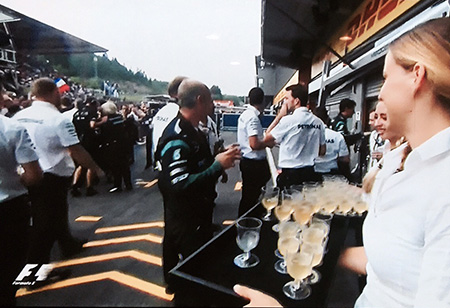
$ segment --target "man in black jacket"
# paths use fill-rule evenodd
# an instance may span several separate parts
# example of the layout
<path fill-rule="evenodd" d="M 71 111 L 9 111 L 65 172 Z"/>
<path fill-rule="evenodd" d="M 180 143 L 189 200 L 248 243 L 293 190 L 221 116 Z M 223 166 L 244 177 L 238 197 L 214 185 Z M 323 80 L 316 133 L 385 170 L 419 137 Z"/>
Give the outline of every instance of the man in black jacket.
<path fill-rule="evenodd" d="M 240 158 L 240 149 L 236 146 L 231 146 L 214 158 L 204 135 L 196 129 L 200 121 L 206 123 L 207 115 L 212 112 L 214 106 L 209 89 L 203 84 L 197 81 L 186 79 L 179 87 L 180 112 L 169 124 L 160 138 L 155 156 L 161 163 L 162 168 L 159 174 L 158 184 L 164 200 L 164 214 L 165 226 L 163 246 L 163 269 L 166 281 L 173 290 L 168 273 L 180 260 L 185 258 L 209 240 L 212 236 L 212 209 L 216 195 L 215 185 L 223 170 L 233 167 L 236 159 Z"/>

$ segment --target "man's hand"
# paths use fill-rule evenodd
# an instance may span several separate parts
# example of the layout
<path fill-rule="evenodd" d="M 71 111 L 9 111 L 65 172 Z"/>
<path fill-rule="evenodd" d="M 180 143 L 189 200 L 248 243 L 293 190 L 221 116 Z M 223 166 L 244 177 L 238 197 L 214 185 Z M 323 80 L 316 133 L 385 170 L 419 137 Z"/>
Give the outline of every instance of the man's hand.
<path fill-rule="evenodd" d="M 260 291 L 253 289 L 240 285 L 235 285 L 233 288 L 234 291 L 241 296 L 250 300 L 250 303 L 243 307 L 282 307 L 282 306 L 277 300 L 270 296 Z"/>
<path fill-rule="evenodd" d="M 226 148 L 224 152 L 218 154 L 215 158 L 221 165 L 224 170 L 228 169 L 235 166 L 235 161 L 241 158 L 241 155 L 239 146 L 235 144 L 233 144 Z"/>
<path fill-rule="evenodd" d="M 288 105 L 285 101 L 282 105 L 278 114 L 278 116 L 282 117 L 288 114 L 289 113 L 288 106 Z"/>

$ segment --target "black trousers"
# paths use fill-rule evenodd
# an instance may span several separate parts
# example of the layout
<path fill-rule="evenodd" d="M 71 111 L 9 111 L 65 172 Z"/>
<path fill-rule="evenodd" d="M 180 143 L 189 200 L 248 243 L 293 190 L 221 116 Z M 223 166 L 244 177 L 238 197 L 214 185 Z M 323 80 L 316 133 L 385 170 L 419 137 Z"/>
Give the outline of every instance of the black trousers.
<path fill-rule="evenodd" d="M 165 281 L 172 289 L 176 290 L 177 286 L 173 284 L 169 274 L 169 271 L 177 265 L 179 261 L 184 259 L 194 252 L 212 238 L 213 234 L 212 225 L 212 221 L 206 221 L 199 226 L 197 223 L 193 223 L 192 219 L 169 219 L 165 218 L 165 222 L 163 244 L 163 272 Z"/>
<path fill-rule="evenodd" d="M 314 166 L 298 168 L 283 168 L 281 174 L 277 178 L 277 186 L 281 189 L 287 188 L 292 185 L 297 185 L 301 184 L 305 182 L 317 182 L 321 181 L 321 176 L 314 171 Z"/>
<path fill-rule="evenodd" d="M 0 203 L 0 306 L 16 306 L 15 296 L 18 286 L 13 286 L 12 283 L 21 271 L 26 263 L 26 259 L 28 247 L 28 236 L 30 220 L 30 208 L 27 196 L 23 195 L 22 196 Z"/>
<path fill-rule="evenodd" d="M 68 252 L 76 245 L 79 244 L 75 238 L 73 238 L 70 232 L 68 220 L 68 207 L 67 198 L 68 188 L 70 184 L 70 177 L 62 177 L 49 173 L 44 173 L 43 179 L 40 185 L 29 189 L 31 201 L 31 206 L 32 224 L 30 236 L 30 246 L 28 258 L 28 263 L 47 264 L 50 260 L 50 255 L 53 244 L 57 241 L 63 253 Z"/>
<path fill-rule="evenodd" d="M 242 196 L 240 202 L 238 213 L 238 217 L 242 216 L 245 213 L 256 204 L 258 203 L 261 192 L 261 188 L 264 187 L 271 176 L 269 166 L 267 160 L 255 160 L 242 158 L 240 162 L 240 168 L 242 176 Z"/>

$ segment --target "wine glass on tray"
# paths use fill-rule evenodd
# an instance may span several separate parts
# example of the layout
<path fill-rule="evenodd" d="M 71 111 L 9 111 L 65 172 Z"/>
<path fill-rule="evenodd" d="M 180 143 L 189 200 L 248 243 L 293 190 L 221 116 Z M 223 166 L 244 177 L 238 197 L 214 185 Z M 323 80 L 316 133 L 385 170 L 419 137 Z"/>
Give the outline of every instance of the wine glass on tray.
<path fill-rule="evenodd" d="M 234 262 L 238 267 L 243 268 L 248 268 L 256 266 L 260 262 L 258 257 L 250 252 L 253 249 L 258 245 L 260 236 L 260 231 L 262 224 L 261 220 L 257 218 L 251 217 L 245 217 L 238 220 L 236 224 L 237 230 L 236 242 L 239 247 L 243 252 L 234 258 Z"/>

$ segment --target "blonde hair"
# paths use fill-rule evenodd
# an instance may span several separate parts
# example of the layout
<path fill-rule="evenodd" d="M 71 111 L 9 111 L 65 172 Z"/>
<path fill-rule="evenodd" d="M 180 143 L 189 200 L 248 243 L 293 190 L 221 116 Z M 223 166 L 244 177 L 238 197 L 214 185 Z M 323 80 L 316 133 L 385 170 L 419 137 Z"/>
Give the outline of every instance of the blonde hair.
<path fill-rule="evenodd" d="M 435 96 L 442 106 L 450 113 L 450 80 L 448 77 L 450 74 L 450 18 L 438 18 L 426 22 L 405 33 L 392 43 L 390 45 L 389 49 L 397 64 L 401 65 L 405 70 L 411 70 L 418 61 L 426 67 L 426 78 L 432 87 Z"/>
<path fill-rule="evenodd" d="M 117 108 L 116 104 L 112 101 L 107 101 L 107 102 L 101 105 L 101 108 L 102 114 L 107 115 L 112 115 L 117 113 Z"/>

